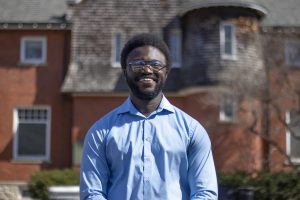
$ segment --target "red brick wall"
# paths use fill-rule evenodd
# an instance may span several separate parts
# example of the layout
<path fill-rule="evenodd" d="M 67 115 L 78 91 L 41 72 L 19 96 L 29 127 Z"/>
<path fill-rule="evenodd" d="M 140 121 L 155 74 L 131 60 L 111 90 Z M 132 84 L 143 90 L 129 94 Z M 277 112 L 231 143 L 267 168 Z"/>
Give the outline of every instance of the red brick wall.
<path fill-rule="evenodd" d="M 199 121 L 207 130 L 211 139 L 216 167 L 219 171 L 250 171 L 257 170 L 262 168 L 261 158 L 262 154 L 261 144 L 261 140 L 246 131 L 247 125 L 233 123 L 223 123 L 219 122 L 219 114 L 217 102 L 206 101 L 212 97 L 206 93 L 199 93 L 194 95 L 180 96 L 175 97 L 173 96 L 167 96 L 170 102 L 186 112 Z M 126 97 L 78 97 L 80 96 L 74 98 L 74 102 L 73 106 L 74 112 L 72 136 L 73 143 L 74 141 L 83 139 L 90 126 L 98 119 L 122 103 Z M 211 102 L 209 104 L 203 102 Z M 246 118 L 243 122 L 247 120 Z"/>
<path fill-rule="evenodd" d="M 262 32 L 263 38 L 263 47 L 266 60 L 265 64 L 269 71 L 269 90 L 270 96 L 269 107 L 270 111 L 269 115 L 270 119 L 269 132 L 272 140 L 283 150 L 283 153 L 276 147 L 271 145 L 270 148 L 270 154 L 271 160 L 270 167 L 272 171 L 289 170 L 291 169 L 291 165 L 287 164 L 287 158 L 282 154 L 286 153 L 286 145 L 287 143 L 286 138 L 287 128 L 285 124 L 286 120 L 286 114 L 291 109 L 300 109 L 300 100 L 299 96 L 300 92 L 300 67 L 288 64 L 286 57 L 286 46 L 287 42 L 292 41 L 300 42 L 300 34 L 299 29 L 295 29 L 287 27 L 281 28 L 268 27 Z"/>
<path fill-rule="evenodd" d="M 252 171 L 262 169 L 262 158 L 261 139 L 255 136 L 248 131 L 251 122 L 251 116 L 244 114 L 238 113 L 237 121 L 228 123 L 219 121 L 219 104 L 218 95 L 206 92 L 201 92 L 181 98 L 184 103 L 179 106 L 202 124 L 206 129 L 211 139 L 214 157 L 217 170 L 222 171 Z M 249 107 L 251 103 L 242 101 L 240 106 Z M 260 125 L 258 124 L 258 130 Z"/>
<path fill-rule="evenodd" d="M 0 33 L 0 108 L 1 112 L 0 117 L 0 181 L 7 180 L 28 180 L 31 174 L 39 169 L 55 167 L 66 167 L 71 166 L 71 140 L 70 136 L 71 126 L 71 99 L 60 94 L 60 88 L 64 77 L 68 62 L 70 45 L 69 46 L 70 35 L 70 31 L 47 31 L 3 30 Z M 13 161 L 13 109 L 19 106 L 31 106 L 33 105 L 47 105 L 51 107 L 51 159 L 50 163 L 30 162 L 26 163 L 22 162 Z M 47 63 L 42 66 L 20 65 L 20 44 L 22 36 L 45 36 L 47 39 Z"/>

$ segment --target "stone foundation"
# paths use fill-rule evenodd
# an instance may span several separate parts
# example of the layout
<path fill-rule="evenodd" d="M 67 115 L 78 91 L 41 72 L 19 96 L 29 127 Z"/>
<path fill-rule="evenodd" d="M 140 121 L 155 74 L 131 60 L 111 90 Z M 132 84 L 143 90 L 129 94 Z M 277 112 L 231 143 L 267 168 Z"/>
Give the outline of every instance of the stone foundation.
<path fill-rule="evenodd" d="M 0 200 L 22 200 L 22 197 L 19 185 L 6 184 L 2 183 L 0 185 Z"/>

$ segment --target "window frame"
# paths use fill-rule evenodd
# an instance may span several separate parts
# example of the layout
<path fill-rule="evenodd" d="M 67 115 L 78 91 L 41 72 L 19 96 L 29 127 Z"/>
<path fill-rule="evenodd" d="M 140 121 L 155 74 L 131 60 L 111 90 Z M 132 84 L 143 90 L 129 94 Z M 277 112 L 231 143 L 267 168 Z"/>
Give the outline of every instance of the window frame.
<path fill-rule="evenodd" d="M 291 62 L 290 57 L 291 56 L 289 56 L 292 50 L 291 51 L 291 46 L 293 46 L 294 45 L 299 47 L 299 53 L 300 51 L 300 41 L 293 40 L 289 40 L 285 42 L 285 63 L 288 65 L 294 66 L 298 68 L 300 68 L 300 58 L 299 56 L 299 60 L 295 61 L 297 62 Z M 297 55 L 296 57 L 298 57 Z"/>
<path fill-rule="evenodd" d="M 219 121 L 222 122 L 235 122 L 237 117 L 237 103 L 235 99 L 235 98 L 232 97 L 227 95 L 223 95 L 220 100 L 219 111 Z M 232 103 L 231 104 L 233 116 L 231 117 L 226 114 L 225 108 L 228 102 Z"/>
<path fill-rule="evenodd" d="M 24 107 L 18 107 L 14 108 L 13 113 L 13 132 L 14 136 L 13 143 L 13 160 L 18 161 L 50 161 L 50 155 L 51 135 L 51 107 L 49 106 L 28 106 Z M 45 141 L 46 139 L 45 144 L 46 144 L 45 149 L 45 154 L 36 156 L 37 155 L 19 155 L 18 152 L 19 137 L 18 126 L 21 123 L 25 124 L 27 123 L 42 124 L 46 124 Z M 47 112 L 47 119 L 42 120 L 34 119 L 24 119 L 20 120 L 18 115 L 20 109 L 37 110 L 46 110 Z"/>
<path fill-rule="evenodd" d="M 115 32 L 114 32 L 112 36 L 111 47 L 112 47 L 111 50 L 111 64 L 113 68 L 121 68 L 121 55 L 123 40 L 123 33 L 121 31 L 117 31 Z M 120 37 L 119 42 L 120 40 L 119 52 L 120 50 L 119 55 L 117 55 L 118 53 L 116 47 L 117 47 L 117 35 L 121 36 Z M 117 62 L 117 57 L 120 60 L 118 61 Z"/>
<path fill-rule="evenodd" d="M 291 162 L 293 162 L 295 164 L 300 164 L 300 155 L 297 159 L 297 157 L 292 157 L 291 152 L 291 138 L 292 134 L 290 132 L 289 128 L 286 128 L 286 152 L 287 154 L 290 158 Z M 287 127 L 291 121 L 291 111 L 294 109 L 292 109 L 286 112 L 286 121 Z M 299 141 L 300 143 L 300 140 Z"/>
<path fill-rule="evenodd" d="M 20 60 L 21 64 L 38 64 L 36 65 L 46 64 L 47 56 L 47 38 L 43 36 L 26 36 L 21 38 L 20 56 Z M 28 59 L 25 57 L 26 53 L 26 43 L 30 41 L 37 41 L 41 42 L 42 46 L 41 49 L 42 53 L 41 58 L 35 59 Z"/>
<path fill-rule="evenodd" d="M 237 58 L 237 50 L 236 29 L 236 25 L 232 23 L 225 22 L 221 22 L 223 23 L 220 23 L 220 50 L 221 58 L 225 60 L 236 60 Z M 229 54 L 226 52 L 225 51 L 225 44 L 227 41 L 226 42 L 225 31 L 225 27 L 227 26 L 231 27 L 231 48 L 232 52 L 233 53 Z"/>
<path fill-rule="evenodd" d="M 182 64 L 182 34 L 180 29 L 171 29 L 169 33 L 168 41 L 170 52 L 171 59 L 172 63 L 172 68 L 180 68 Z M 177 37 L 176 38 L 176 44 L 174 45 L 178 45 L 178 48 L 175 49 L 179 50 L 175 52 L 174 53 L 173 48 L 174 50 L 173 45 L 171 38 L 173 36 Z M 178 58 L 178 62 L 174 62 L 173 57 L 173 56 L 175 53 Z"/>
<path fill-rule="evenodd" d="M 82 152 L 83 150 L 83 146 L 84 140 L 76 140 L 72 145 L 72 162 L 74 166 L 79 165 L 80 165 L 81 161 Z"/>

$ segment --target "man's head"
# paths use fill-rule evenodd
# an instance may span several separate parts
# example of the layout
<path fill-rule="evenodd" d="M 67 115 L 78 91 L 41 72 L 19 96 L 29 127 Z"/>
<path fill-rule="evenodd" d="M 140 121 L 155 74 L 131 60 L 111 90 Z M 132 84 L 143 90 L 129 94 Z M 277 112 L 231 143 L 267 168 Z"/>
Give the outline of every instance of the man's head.
<path fill-rule="evenodd" d="M 151 100 L 158 96 L 162 91 L 164 85 L 169 71 L 170 65 L 170 56 L 168 48 L 164 42 L 159 37 L 152 34 L 139 34 L 130 39 L 126 44 L 123 49 L 121 56 L 121 62 L 122 68 L 132 95 L 137 98 L 143 100 Z"/>
<path fill-rule="evenodd" d="M 164 54 L 166 61 L 166 66 L 169 71 L 170 65 L 171 67 L 171 62 L 169 49 L 165 42 L 159 37 L 157 35 L 146 33 L 142 33 L 132 37 L 125 45 L 122 51 L 121 56 L 121 65 L 123 69 L 126 68 L 127 63 L 127 59 L 128 55 L 133 49 L 143 46 L 152 46 L 158 49 Z"/>

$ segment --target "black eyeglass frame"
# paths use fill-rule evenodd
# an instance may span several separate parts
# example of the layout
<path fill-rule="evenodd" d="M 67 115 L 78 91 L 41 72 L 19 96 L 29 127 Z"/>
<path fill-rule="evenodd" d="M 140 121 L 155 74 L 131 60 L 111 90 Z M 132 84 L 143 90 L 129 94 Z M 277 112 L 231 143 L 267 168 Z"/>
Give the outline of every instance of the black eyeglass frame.
<path fill-rule="evenodd" d="M 133 72 L 137 72 L 141 71 L 146 67 L 150 68 L 153 71 L 157 72 L 161 70 L 167 66 L 160 61 L 158 60 L 144 61 L 146 60 L 135 60 L 133 61 L 128 63 L 128 65 L 131 69 Z"/>

